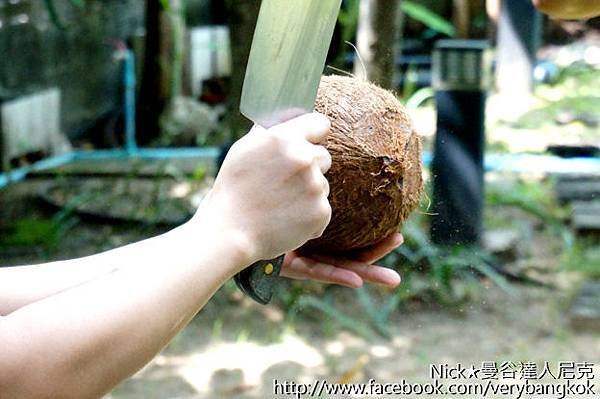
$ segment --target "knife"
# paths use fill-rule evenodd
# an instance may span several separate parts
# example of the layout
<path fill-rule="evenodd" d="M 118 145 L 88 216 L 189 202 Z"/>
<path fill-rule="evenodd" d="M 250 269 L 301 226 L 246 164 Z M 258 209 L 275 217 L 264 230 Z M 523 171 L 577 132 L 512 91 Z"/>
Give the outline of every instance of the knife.
<path fill-rule="evenodd" d="M 240 110 L 243 115 L 262 127 L 267 128 L 313 110 L 319 84 L 342 0 L 263 0 L 261 6 L 254 34 L 241 96 Z M 274 287 L 278 279 L 283 261 L 283 254 L 275 259 L 258 261 L 236 275 L 234 279 L 239 288 L 246 294 L 261 304 L 267 304 L 271 299 Z"/>

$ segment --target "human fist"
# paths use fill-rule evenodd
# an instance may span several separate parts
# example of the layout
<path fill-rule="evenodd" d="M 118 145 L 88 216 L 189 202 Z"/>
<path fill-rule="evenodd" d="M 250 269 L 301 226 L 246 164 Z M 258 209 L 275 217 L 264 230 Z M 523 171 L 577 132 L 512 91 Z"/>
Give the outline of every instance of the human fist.
<path fill-rule="evenodd" d="M 327 199 L 329 186 L 324 174 L 331 166 L 331 158 L 326 149 L 318 144 L 326 138 L 330 128 L 330 121 L 321 114 L 314 113 L 304 115 L 267 129 L 257 126 L 233 145 L 223 163 L 214 185 L 197 214 L 204 224 L 210 220 L 213 229 L 241 242 L 248 263 L 263 259 L 270 259 L 299 247 L 307 241 L 320 236 L 331 219 L 331 208 Z"/>

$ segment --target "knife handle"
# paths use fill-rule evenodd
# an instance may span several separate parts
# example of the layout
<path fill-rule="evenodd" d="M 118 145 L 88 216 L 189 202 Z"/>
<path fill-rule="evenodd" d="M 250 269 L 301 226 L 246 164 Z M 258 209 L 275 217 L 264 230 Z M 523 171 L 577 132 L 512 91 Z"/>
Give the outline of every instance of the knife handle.
<path fill-rule="evenodd" d="M 274 289 L 280 273 L 284 257 L 284 254 L 274 259 L 258 261 L 240 272 L 234 276 L 234 280 L 239 289 L 245 294 L 261 304 L 265 304 L 269 303 L 272 297 Z M 227 143 L 221 148 L 221 152 L 217 160 L 217 170 L 219 170 L 228 152 L 233 143 Z"/>
<path fill-rule="evenodd" d="M 234 281 L 241 291 L 259 303 L 264 305 L 269 303 L 273 295 L 274 288 L 279 277 L 284 258 L 284 254 L 274 259 L 258 261 L 240 272 L 234 276 Z"/>

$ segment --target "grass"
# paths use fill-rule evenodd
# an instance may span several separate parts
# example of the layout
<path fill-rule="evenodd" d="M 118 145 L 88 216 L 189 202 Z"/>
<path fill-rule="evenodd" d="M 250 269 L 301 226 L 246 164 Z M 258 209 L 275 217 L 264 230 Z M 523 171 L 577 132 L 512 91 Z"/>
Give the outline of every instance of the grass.
<path fill-rule="evenodd" d="M 414 302 L 455 309 L 477 298 L 480 290 L 489 283 L 497 285 L 509 296 L 516 292 L 516 285 L 508 281 L 504 273 L 502 262 L 489 253 L 475 247 L 461 246 L 447 247 L 437 246 L 430 242 L 428 234 L 428 214 L 415 213 L 403 228 L 405 243 L 379 263 L 399 271 L 404 282 L 396 289 L 391 290 L 375 286 L 366 286 L 352 292 L 351 307 L 346 295 L 337 287 L 326 287 L 319 291 L 306 290 L 306 283 L 287 282 L 283 289 L 279 290 L 278 299 L 293 326 L 301 313 L 304 318 L 312 318 L 319 323 L 323 334 L 332 334 L 338 329 L 348 330 L 366 338 L 372 338 L 375 334 L 388 339 L 391 334 L 390 326 L 395 322 L 394 314 Z M 548 257 L 558 254 L 559 266 L 550 269 L 551 274 L 567 270 L 595 278 L 600 277 L 600 251 L 594 241 L 576 238 L 567 225 L 568 209 L 554 201 L 552 180 L 541 181 L 520 179 L 500 184 L 490 182 L 487 187 L 486 200 L 486 226 L 492 225 L 496 228 L 515 228 L 522 225 L 525 217 L 535 226 L 532 231 L 516 231 L 531 245 L 535 245 L 534 236 L 547 242 Z M 525 283 L 538 283 L 527 275 L 528 271 L 524 270 L 515 276 Z M 522 216 L 517 220 L 506 216 L 516 213 Z M 522 255 L 526 258 L 535 254 L 529 254 Z"/>
<path fill-rule="evenodd" d="M 577 241 L 570 251 L 564 253 L 561 258 L 562 268 L 567 271 L 579 273 L 590 279 L 600 279 L 600 248 L 597 238 L 584 238 Z"/>
<path fill-rule="evenodd" d="M 78 219 L 73 215 L 72 208 L 68 207 L 57 213 L 51 218 L 25 218 L 19 219 L 7 224 L 0 225 L 0 249 L 6 249 L 11 247 L 24 248 L 39 248 L 47 258 L 56 251 L 60 242 L 72 228 L 78 223 Z"/>

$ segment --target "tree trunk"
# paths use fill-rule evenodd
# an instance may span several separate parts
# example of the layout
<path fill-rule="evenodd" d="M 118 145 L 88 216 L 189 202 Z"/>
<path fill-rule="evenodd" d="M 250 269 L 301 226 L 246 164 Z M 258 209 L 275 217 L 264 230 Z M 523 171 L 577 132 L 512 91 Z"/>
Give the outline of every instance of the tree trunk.
<path fill-rule="evenodd" d="M 260 6 L 260 0 L 226 0 L 228 15 L 228 23 L 230 31 L 232 59 L 232 63 L 230 89 L 228 99 L 228 105 L 229 111 L 225 120 L 229 136 L 233 141 L 245 134 L 251 126 L 251 122 L 238 112 L 241 98 L 241 92 L 245 75 L 247 61 L 249 56 L 253 35 Z"/>
<path fill-rule="evenodd" d="M 487 10 L 493 11 L 493 4 L 484 0 L 453 0 L 453 8 L 452 19 L 457 31 L 456 38 L 471 39 L 486 39 L 493 23 L 490 23 L 487 17 Z"/>
<path fill-rule="evenodd" d="M 169 10 L 164 10 L 161 14 L 161 50 L 160 63 L 163 76 L 164 91 L 166 91 L 167 100 L 170 101 L 175 98 L 182 95 L 183 81 L 184 60 L 186 33 L 185 12 L 183 0 L 169 0 Z"/>
<path fill-rule="evenodd" d="M 138 103 L 138 115 L 137 126 L 139 126 L 136 138 L 140 144 L 144 144 L 159 136 L 159 118 L 165 106 L 165 94 L 162 90 L 161 84 L 160 51 L 160 38 L 161 34 L 160 25 L 160 16 L 162 7 L 159 1 L 153 0 L 146 0 L 146 32 L 145 47 L 141 82 L 140 87 L 140 97 Z"/>
<path fill-rule="evenodd" d="M 362 0 L 360 4 L 360 11 L 357 37 L 358 49 L 368 76 L 364 76 L 363 67 L 357 58 L 354 70 L 356 76 L 367 79 L 386 89 L 394 89 L 395 81 L 396 59 L 399 53 L 399 45 L 401 37 L 401 23 L 400 0 Z"/>
<path fill-rule="evenodd" d="M 472 16 L 470 15 L 469 0 L 453 0 L 453 21 L 456 28 L 457 34 L 457 38 L 465 39 L 470 37 L 471 24 Z"/>
<path fill-rule="evenodd" d="M 181 94 L 182 88 L 183 56 L 185 33 L 185 25 L 183 5 L 183 0 L 170 0 L 169 4 L 170 10 L 165 10 L 159 0 L 146 0 L 146 32 L 145 47 L 140 90 L 140 97 L 138 102 L 137 139 L 139 143 L 145 144 L 160 136 L 160 117 L 173 97 Z"/>

